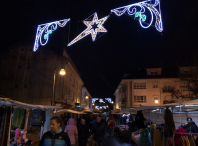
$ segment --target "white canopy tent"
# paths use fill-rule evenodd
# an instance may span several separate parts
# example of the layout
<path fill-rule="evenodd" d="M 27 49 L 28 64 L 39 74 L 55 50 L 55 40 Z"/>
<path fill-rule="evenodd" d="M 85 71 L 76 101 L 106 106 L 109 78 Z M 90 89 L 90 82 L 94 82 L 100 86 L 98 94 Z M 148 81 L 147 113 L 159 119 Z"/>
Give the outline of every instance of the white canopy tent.
<path fill-rule="evenodd" d="M 8 98 L 4 98 L 0 97 L 0 105 L 11 106 L 15 107 L 13 108 L 17 107 L 15 108 L 19 107 L 26 108 L 24 109 L 30 108 L 34 108 L 49 109 L 57 109 L 55 110 L 59 109 L 62 109 L 62 107 L 55 106 L 51 106 L 41 105 L 29 104 L 13 100 L 12 100 Z"/>

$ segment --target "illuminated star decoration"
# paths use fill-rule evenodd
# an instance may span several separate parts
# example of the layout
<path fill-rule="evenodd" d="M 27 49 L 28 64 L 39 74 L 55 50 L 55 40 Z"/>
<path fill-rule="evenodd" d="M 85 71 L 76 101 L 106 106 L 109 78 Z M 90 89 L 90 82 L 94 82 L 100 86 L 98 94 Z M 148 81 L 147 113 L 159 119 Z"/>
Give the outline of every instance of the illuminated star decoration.
<path fill-rule="evenodd" d="M 145 1 L 137 3 L 122 7 L 111 10 L 111 12 L 115 13 L 117 16 L 121 16 L 122 15 L 126 12 L 129 16 L 134 15 L 135 18 L 138 18 L 139 16 L 139 21 L 140 25 L 144 28 L 148 28 L 152 25 L 154 20 L 153 15 L 155 15 L 155 28 L 160 32 L 164 31 L 163 30 L 161 14 L 160 5 L 160 1 L 158 0 L 149 0 Z M 150 22 L 146 22 L 147 17 L 146 16 L 146 10 L 151 13 L 151 18 Z"/>
<path fill-rule="evenodd" d="M 42 46 L 46 45 L 49 39 L 49 34 L 53 34 L 51 33 L 56 30 L 58 26 L 63 27 L 71 20 L 69 19 L 63 19 L 65 20 L 61 20 L 49 23 L 38 25 L 37 29 L 35 42 L 34 45 L 33 51 L 36 52 L 39 46 L 39 42 Z M 43 34 L 44 32 L 44 36 Z"/>
<path fill-rule="evenodd" d="M 92 41 L 95 41 L 96 37 L 98 32 L 107 32 L 107 30 L 102 26 L 109 16 L 107 16 L 99 20 L 98 19 L 97 13 L 95 13 L 93 14 L 82 22 L 87 26 L 87 29 L 86 29 L 81 33 L 73 40 L 66 46 L 70 46 L 86 36 L 90 34 L 91 34 L 92 38 Z M 93 16 L 93 20 L 91 21 L 86 21 L 92 16 Z M 96 25 L 97 25 L 97 28 L 94 29 L 93 26 Z"/>

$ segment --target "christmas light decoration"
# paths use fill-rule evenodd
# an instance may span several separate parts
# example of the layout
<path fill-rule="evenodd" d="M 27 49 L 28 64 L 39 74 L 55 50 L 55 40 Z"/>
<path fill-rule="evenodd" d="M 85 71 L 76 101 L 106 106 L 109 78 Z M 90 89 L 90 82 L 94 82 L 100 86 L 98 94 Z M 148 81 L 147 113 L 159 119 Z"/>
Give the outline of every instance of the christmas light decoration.
<path fill-rule="evenodd" d="M 129 116 L 131 115 L 129 114 L 123 114 L 122 117 Z"/>
<path fill-rule="evenodd" d="M 139 21 L 140 25 L 144 28 L 148 28 L 153 24 L 154 16 L 152 15 L 155 15 L 155 20 L 156 20 L 155 24 L 155 28 L 160 32 L 164 31 L 163 30 L 161 14 L 160 5 L 160 1 L 158 0 L 148 0 L 146 1 L 145 1 L 133 4 L 118 8 L 117 8 L 110 11 L 114 13 L 118 16 L 121 16 L 126 13 L 131 16 L 132 15 L 134 15 L 135 18 L 138 18 L 139 16 Z M 146 19 L 149 17 L 146 17 L 146 11 L 147 9 L 149 13 L 150 11 L 151 17 L 150 23 L 149 21 L 147 24 Z"/>
<path fill-rule="evenodd" d="M 107 100 L 110 104 L 111 102 L 111 98 L 105 98 L 105 100 Z"/>
<path fill-rule="evenodd" d="M 92 103 L 96 103 L 94 102 L 100 98 L 92 98 Z"/>
<path fill-rule="evenodd" d="M 78 41 L 83 38 L 90 34 L 91 34 L 92 38 L 92 41 L 95 41 L 97 34 L 97 33 L 102 32 L 107 32 L 107 30 L 102 26 L 109 16 L 107 16 L 103 18 L 98 20 L 98 18 L 97 13 L 95 13 L 93 14 L 82 22 L 87 26 L 87 29 L 86 29 L 81 33 L 73 40 L 66 46 L 70 46 Z M 93 17 L 92 21 L 88 21 L 92 17 L 93 15 Z M 97 26 L 95 29 L 94 26 L 97 25 Z"/>
<path fill-rule="evenodd" d="M 104 99 L 99 99 L 100 104 L 101 103 L 106 103 L 102 100 Z"/>
<path fill-rule="evenodd" d="M 38 25 L 37 29 L 35 42 L 34 45 L 33 51 L 36 52 L 39 46 L 39 42 L 42 46 L 46 45 L 49 39 L 49 35 L 53 33 L 52 32 L 56 30 L 58 26 L 63 27 L 71 20 L 69 19 L 63 19 L 65 20 L 61 20 L 49 23 Z"/>

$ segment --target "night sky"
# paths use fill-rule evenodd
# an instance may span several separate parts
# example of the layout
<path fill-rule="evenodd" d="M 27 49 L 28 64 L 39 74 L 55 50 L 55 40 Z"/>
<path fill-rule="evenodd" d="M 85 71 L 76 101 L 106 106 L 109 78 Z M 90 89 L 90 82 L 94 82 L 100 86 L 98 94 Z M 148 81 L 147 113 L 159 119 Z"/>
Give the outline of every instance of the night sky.
<path fill-rule="evenodd" d="M 5 0 L 0 2 L 1 36 L 1 48 L 11 43 L 16 42 L 25 37 L 35 37 L 37 25 L 49 22 L 70 18 L 71 22 L 67 24 L 64 28 L 59 28 L 49 37 L 49 45 L 52 44 L 65 47 L 80 73 L 85 85 L 93 97 L 111 97 L 119 83 L 124 73 L 128 73 L 135 68 L 152 67 L 162 67 L 194 65 L 198 55 L 198 0 L 161 0 L 161 8 L 163 25 L 164 31 L 161 33 L 156 30 L 154 26 L 147 29 L 142 28 L 137 20 L 127 15 L 119 17 L 112 13 L 109 19 L 103 25 L 108 31 L 106 34 L 100 33 L 99 39 L 94 42 L 92 40 L 91 35 L 89 35 L 70 47 L 67 47 L 68 41 L 73 39 L 87 27 L 81 22 L 94 13 L 97 12 L 99 19 L 104 17 L 110 14 L 110 10 L 119 7 L 138 2 L 137 0 L 68 0 L 62 1 L 58 0 L 54 1 L 35 0 L 19 1 L 18 0 L 12 1 Z M 68 34 L 70 31 L 69 37 L 68 39 Z"/>

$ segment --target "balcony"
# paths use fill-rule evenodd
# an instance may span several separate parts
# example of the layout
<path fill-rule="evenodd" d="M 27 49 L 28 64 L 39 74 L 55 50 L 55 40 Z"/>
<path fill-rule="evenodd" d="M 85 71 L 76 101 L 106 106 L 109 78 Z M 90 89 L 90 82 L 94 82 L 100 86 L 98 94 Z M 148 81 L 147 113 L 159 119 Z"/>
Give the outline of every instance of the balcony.
<path fill-rule="evenodd" d="M 163 87 L 162 90 L 163 93 L 168 92 L 174 92 L 174 88 L 170 87 Z"/>

